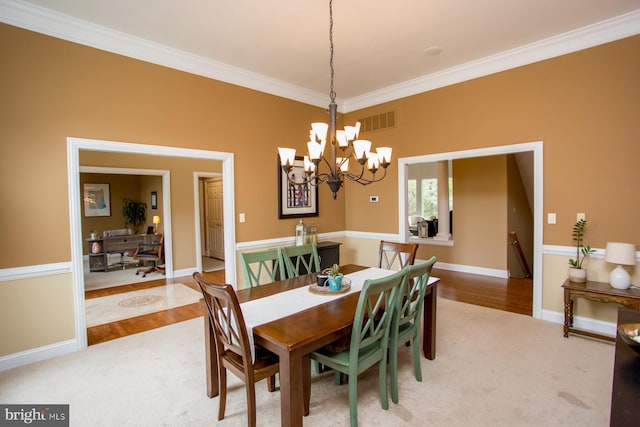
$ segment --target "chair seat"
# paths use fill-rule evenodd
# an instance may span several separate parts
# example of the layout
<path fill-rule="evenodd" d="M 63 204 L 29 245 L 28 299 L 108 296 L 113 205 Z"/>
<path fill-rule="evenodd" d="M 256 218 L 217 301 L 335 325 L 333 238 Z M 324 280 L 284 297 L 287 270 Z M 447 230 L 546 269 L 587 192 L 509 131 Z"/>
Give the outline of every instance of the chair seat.
<path fill-rule="evenodd" d="M 416 335 L 418 329 L 415 324 L 411 322 L 412 323 L 406 323 L 402 325 L 399 326 L 398 331 L 398 340 L 399 342 L 404 341 L 406 341 Z"/>
<path fill-rule="evenodd" d="M 324 361 L 329 361 L 334 369 L 336 369 L 336 365 L 341 365 L 346 370 L 348 370 L 350 353 L 349 349 L 336 353 L 332 353 L 324 354 L 320 351 L 314 352 L 310 355 L 314 360 L 318 360 L 321 364 Z M 369 359 L 377 353 L 380 352 L 381 346 L 377 343 L 364 347 L 359 350 L 359 357 L 361 360 L 365 360 Z"/>

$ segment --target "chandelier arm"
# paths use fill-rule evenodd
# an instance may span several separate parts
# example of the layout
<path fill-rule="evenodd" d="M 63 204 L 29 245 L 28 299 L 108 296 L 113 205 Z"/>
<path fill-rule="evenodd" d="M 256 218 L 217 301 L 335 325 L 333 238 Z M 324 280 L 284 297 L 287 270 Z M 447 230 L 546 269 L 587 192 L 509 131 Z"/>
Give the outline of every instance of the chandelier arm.
<path fill-rule="evenodd" d="M 369 184 L 378 182 L 382 180 L 386 177 L 387 170 L 385 167 L 382 175 L 377 178 L 376 177 L 374 172 L 371 179 L 365 178 L 364 178 L 362 173 L 359 177 L 355 174 L 346 174 L 343 176 L 345 176 L 350 180 L 354 182 L 358 183 L 362 185 L 367 185 Z"/>

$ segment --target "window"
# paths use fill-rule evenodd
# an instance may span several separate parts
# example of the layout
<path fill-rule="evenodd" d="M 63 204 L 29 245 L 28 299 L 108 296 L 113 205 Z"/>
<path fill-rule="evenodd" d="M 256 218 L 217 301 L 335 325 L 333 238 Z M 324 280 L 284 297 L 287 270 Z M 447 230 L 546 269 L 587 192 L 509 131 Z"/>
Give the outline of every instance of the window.
<path fill-rule="evenodd" d="M 420 216 L 428 219 L 432 217 L 438 217 L 438 178 L 423 178 L 419 180 L 411 178 L 407 180 L 407 190 L 408 216 Z M 453 210 L 453 185 L 452 178 L 449 176 L 449 207 Z"/>

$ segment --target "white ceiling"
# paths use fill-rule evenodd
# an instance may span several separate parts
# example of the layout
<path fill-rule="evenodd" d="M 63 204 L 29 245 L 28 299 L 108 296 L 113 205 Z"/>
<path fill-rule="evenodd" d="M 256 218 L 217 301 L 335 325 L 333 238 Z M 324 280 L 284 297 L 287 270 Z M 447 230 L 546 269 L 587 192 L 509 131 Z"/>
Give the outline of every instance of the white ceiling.
<path fill-rule="evenodd" d="M 396 0 L 387 2 L 366 0 L 335 0 L 333 5 L 335 88 L 341 111 L 349 111 L 596 45 L 640 33 L 640 0 Z M 329 0 L 0 0 L 0 19 L 7 23 L 106 50 L 324 107 L 329 101 Z M 432 46 L 443 50 L 437 55 L 426 54 Z"/>

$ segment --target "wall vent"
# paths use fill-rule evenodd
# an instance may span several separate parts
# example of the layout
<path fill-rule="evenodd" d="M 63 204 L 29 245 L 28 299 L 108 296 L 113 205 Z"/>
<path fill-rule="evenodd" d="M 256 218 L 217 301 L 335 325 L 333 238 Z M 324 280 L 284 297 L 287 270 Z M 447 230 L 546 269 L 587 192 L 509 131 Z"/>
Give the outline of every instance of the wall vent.
<path fill-rule="evenodd" d="M 395 111 L 391 111 L 389 112 L 383 113 L 358 119 L 361 124 L 360 134 L 362 133 L 388 128 L 395 127 L 396 123 L 395 118 Z"/>

